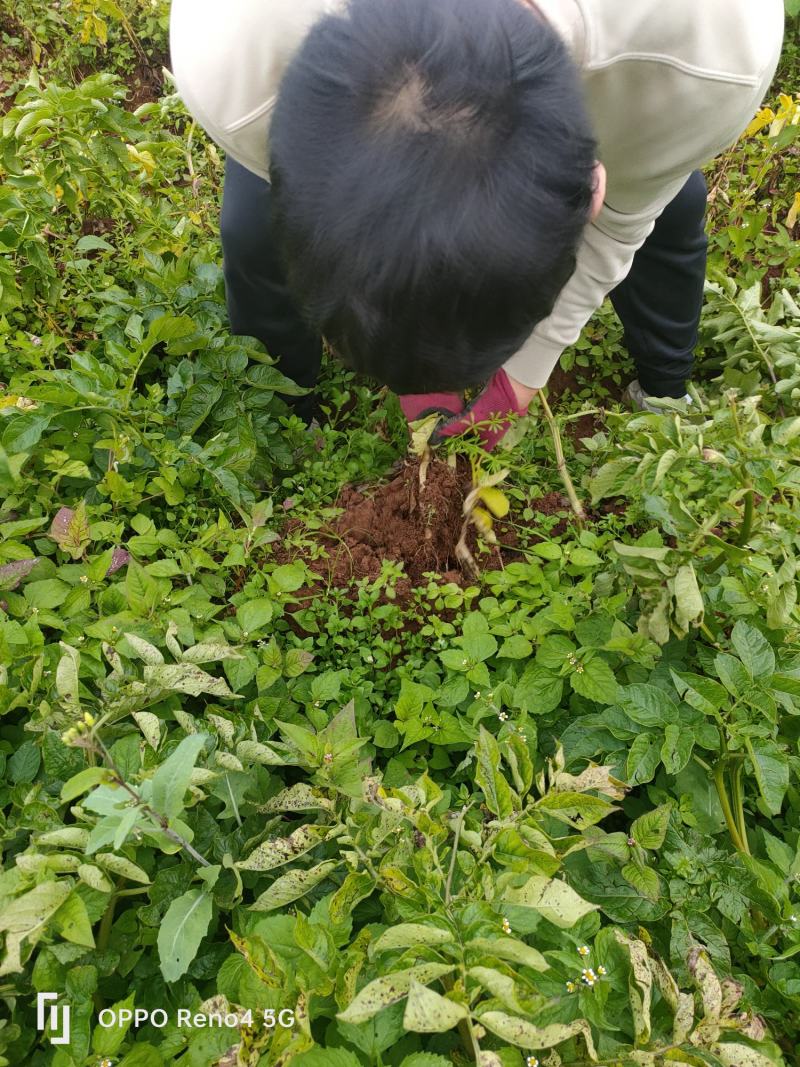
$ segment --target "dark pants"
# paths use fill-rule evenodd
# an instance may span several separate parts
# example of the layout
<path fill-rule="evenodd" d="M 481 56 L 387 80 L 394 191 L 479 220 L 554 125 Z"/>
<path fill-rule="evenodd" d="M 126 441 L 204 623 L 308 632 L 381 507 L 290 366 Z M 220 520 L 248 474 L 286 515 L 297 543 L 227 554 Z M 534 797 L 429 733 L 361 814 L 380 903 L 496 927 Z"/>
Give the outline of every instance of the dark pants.
<path fill-rule="evenodd" d="M 704 227 L 707 188 L 701 172 L 695 172 L 657 221 L 654 230 L 636 254 L 628 277 L 609 295 L 625 330 L 625 343 L 634 360 L 641 385 L 652 396 L 682 397 L 692 366 L 702 300 L 707 243 Z M 251 335 L 262 341 L 282 372 L 304 387 L 314 387 L 321 359 L 321 339 L 307 327 L 287 290 L 285 276 L 270 236 L 270 185 L 228 157 L 226 167 L 221 226 L 228 311 L 233 333 Z M 295 411 L 308 422 L 312 411 L 312 395 L 293 400 Z"/>
<path fill-rule="evenodd" d="M 625 280 L 610 293 L 610 298 L 624 328 L 624 342 L 636 365 L 638 379 L 647 394 L 658 397 L 682 398 L 692 367 L 703 297 L 708 240 L 705 231 L 707 188 L 702 172 L 696 170 L 657 220 L 653 231 L 635 255 L 631 269 Z"/>
<path fill-rule="evenodd" d="M 271 189 L 270 184 L 228 157 L 226 161 L 225 179 L 221 219 L 221 231 L 227 304 L 232 333 L 255 337 L 262 342 L 282 373 L 303 387 L 313 388 L 319 371 L 322 347 L 320 338 L 306 326 L 287 289 L 285 274 L 271 237 Z M 313 393 L 288 400 L 295 412 L 308 423 L 311 419 L 313 410 Z"/>

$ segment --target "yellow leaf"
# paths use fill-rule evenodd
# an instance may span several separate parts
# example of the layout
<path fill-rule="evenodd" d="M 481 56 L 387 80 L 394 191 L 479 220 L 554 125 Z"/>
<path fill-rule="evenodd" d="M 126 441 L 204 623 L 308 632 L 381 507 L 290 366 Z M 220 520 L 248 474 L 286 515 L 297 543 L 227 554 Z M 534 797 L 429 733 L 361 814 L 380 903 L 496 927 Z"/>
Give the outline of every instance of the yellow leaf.
<path fill-rule="evenodd" d="M 774 112 L 769 108 L 762 108 L 753 119 L 744 132 L 744 137 L 751 137 L 771 123 L 775 118 Z"/>
<path fill-rule="evenodd" d="M 788 229 L 792 229 L 797 222 L 800 215 L 800 191 L 795 193 L 793 202 L 786 218 L 786 225 Z"/>
<path fill-rule="evenodd" d="M 510 507 L 509 500 L 502 491 L 492 487 L 484 487 L 479 490 L 478 495 L 495 517 L 502 518 L 507 515 Z"/>
<path fill-rule="evenodd" d="M 493 520 L 491 514 L 481 507 L 475 507 L 472 511 L 470 517 L 481 534 L 486 535 L 492 534 Z"/>

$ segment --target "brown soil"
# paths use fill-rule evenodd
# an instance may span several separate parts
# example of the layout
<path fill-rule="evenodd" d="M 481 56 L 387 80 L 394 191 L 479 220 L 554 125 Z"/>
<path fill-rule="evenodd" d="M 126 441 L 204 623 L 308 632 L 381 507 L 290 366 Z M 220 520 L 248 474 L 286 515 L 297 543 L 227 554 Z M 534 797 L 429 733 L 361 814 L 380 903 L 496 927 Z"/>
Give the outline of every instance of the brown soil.
<path fill-rule="evenodd" d="M 328 532 L 320 531 L 315 539 L 326 550 L 326 557 L 307 561 L 310 568 L 326 582 L 337 588 L 345 588 L 358 579 L 374 580 L 381 574 L 383 560 L 403 563 L 405 576 L 396 582 L 394 601 L 401 604 L 408 603 L 412 589 L 424 584 L 426 574 L 435 573 L 441 583 L 471 584 L 473 579 L 463 571 L 455 552 L 463 524 L 462 505 L 471 483 L 469 471 L 464 464 L 455 470 L 442 461 L 432 460 L 429 466 L 424 486 L 420 486 L 418 462 L 405 461 L 391 480 L 379 486 L 363 487 L 344 486 L 335 504 L 344 510 Z M 495 569 L 520 558 L 515 530 L 499 521 L 494 528 L 500 544 L 479 553 L 476 533 L 470 528 L 466 543 L 482 569 Z M 281 564 L 302 556 L 302 549 L 287 543 L 277 549 L 273 558 Z M 302 528 L 301 522 L 288 523 L 287 535 Z M 301 589 L 296 595 L 301 600 L 314 593 L 314 589 Z"/>
<path fill-rule="evenodd" d="M 329 530 L 316 533 L 316 542 L 325 549 L 326 556 L 307 560 L 309 567 L 334 588 L 347 588 L 354 580 L 379 578 L 384 559 L 404 564 L 404 576 L 396 582 L 394 601 L 403 605 L 408 602 L 412 590 L 425 583 L 425 575 L 434 572 L 442 583 L 472 584 L 473 576 L 464 572 L 454 550 L 461 534 L 463 501 L 470 488 L 470 473 L 465 463 L 454 470 L 444 462 L 433 460 L 429 465 L 424 486 L 420 486 L 419 463 L 406 461 L 389 481 L 376 487 L 344 486 L 335 505 L 344 509 Z M 515 528 L 509 523 L 496 521 L 494 529 L 499 544 L 479 552 L 477 535 L 471 527 L 466 541 L 481 570 L 501 569 L 505 564 L 524 559 Z M 555 490 L 530 503 L 539 515 L 555 516 L 558 521 L 547 526 L 547 537 L 560 536 L 573 521 L 567 496 Z M 275 550 L 274 561 L 284 563 L 303 556 L 303 548 L 291 544 L 291 533 L 303 533 L 301 520 L 293 520 L 286 527 L 287 540 Z M 614 501 L 589 515 L 597 520 L 610 511 L 624 512 L 624 501 Z M 296 594 L 301 603 L 316 591 L 306 587 Z M 527 538 L 528 545 L 542 539 L 531 529 Z"/>

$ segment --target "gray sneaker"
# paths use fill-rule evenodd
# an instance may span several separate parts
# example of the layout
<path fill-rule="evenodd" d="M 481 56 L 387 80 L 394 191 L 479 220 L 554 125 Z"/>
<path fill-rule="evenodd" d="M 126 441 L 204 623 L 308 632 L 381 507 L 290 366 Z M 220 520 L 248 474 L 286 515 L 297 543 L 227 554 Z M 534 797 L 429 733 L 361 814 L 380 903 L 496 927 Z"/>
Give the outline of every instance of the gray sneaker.
<path fill-rule="evenodd" d="M 623 392 L 623 401 L 630 405 L 634 410 L 663 414 L 669 410 L 675 410 L 674 405 L 683 405 L 688 406 L 692 404 L 692 397 L 687 393 L 679 400 L 675 398 L 664 398 L 654 397 L 644 391 L 638 380 L 633 380 Z"/>

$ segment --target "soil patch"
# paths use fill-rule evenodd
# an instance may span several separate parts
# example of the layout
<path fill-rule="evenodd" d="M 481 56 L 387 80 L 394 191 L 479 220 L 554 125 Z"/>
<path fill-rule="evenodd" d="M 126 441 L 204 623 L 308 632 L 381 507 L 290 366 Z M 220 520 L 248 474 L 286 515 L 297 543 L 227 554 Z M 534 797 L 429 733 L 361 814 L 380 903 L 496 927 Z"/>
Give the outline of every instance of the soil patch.
<path fill-rule="evenodd" d="M 315 541 L 325 549 L 326 557 L 305 561 L 331 587 L 346 588 L 359 579 L 373 580 L 379 577 L 385 560 L 404 564 L 404 575 L 395 582 L 393 602 L 404 606 L 410 602 L 413 590 L 427 583 L 425 575 L 435 574 L 440 583 L 455 583 L 463 587 L 474 583 L 472 578 L 462 570 L 455 551 L 463 527 L 463 501 L 472 484 L 467 462 L 454 469 L 444 462 L 433 460 L 429 465 L 424 485 L 420 484 L 418 461 L 406 461 L 387 483 L 368 487 L 343 486 L 335 505 L 344 510 L 328 530 L 315 531 Z M 521 559 L 516 532 L 508 523 L 496 522 L 495 529 L 499 544 L 479 550 L 476 531 L 470 527 L 466 543 L 482 570 L 500 569 L 505 563 Z M 291 544 L 291 532 L 302 531 L 302 520 L 293 520 L 286 526 L 287 541 L 276 547 L 273 559 L 280 564 L 304 557 L 303 548 Z M 301 589 L 296 595 L 300 601 L 319 593 L 319 586 Z"/>

